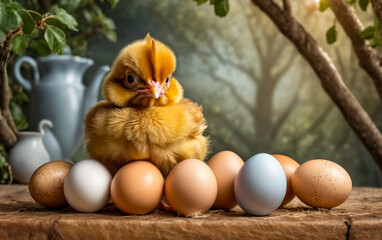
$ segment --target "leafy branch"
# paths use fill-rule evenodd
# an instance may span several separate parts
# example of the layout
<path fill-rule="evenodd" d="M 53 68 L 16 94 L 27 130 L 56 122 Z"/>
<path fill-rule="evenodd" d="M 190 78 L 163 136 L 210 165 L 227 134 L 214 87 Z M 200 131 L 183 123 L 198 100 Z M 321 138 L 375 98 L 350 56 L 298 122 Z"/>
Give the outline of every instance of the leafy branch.
<path fill-rule="evenodd" d="M 9 85 L 7 71 L 8 61 L 11 51 L 17 55 L 21 55 L 30 46 L 31 49 L 36 51 L 38 55 L 47 55 L 51 50 L 61 55 L 67 45 L 78 46 L 74 49 L 81 49 L 82 56 L 86 51 L 86 39 L 91 35 L 98 32 L 102 33 L 111 41 L 115 42 L 117 38 L 115 31 L 115 25 L 112 19 L 106 17 L 98 5 L 93 1 L 57 1 L 52 5 L 51 1 L 37 0 L 25 1 L 26 8 L 13 0 L 1 0 L 0 3 L 0 151 L 0 183 L 12 182 L 12 175 L 9 164 L 5 161 L 6 152 L 10 150 L 17 141 L 17 131 L 27 128 L 28 124 L 20 106 L 23 102 L 28 102 L 28 96 L 23 92 L 21 87 L 13 84 Z M 86 15 L 91 18 L 85 19 L 88 24 L 82 24 L 81 29 L 76 19 L 84 20 L 78 16 Z M 113 9 L 119 0 L 108 0 Z M 101 0 L 101 5 L 105 2 Z M 77 31 L 77 35 L 72 34 Z M 74 54 L 78 54 L 77 50 Z"/>
<path fill-rule="evenodd" d="M 361 39 L 369 40 L 370 42 L 370 46 L 374 48 L 381 47 L 382 45 L 382 37 L 380 33 L 381 31 L 380 25 L 379 21 L 377 17 L 375 17 L 374 24 L 371 26 L 366 27 L 364 30 L 360 32 L 360 35 Z M 328 44 L 333 44 L 337 39 L 338 31 L 336 28 L 336 24 L 335 26 L 336 18 L 333 25 L 333 26 L 329 28 L 327 32 L 326 33 L 326 39 Z M 364 12 L 366 12 L 368 7 L 370 4 L 370 0 L 348 0 L 347 3 L 356 7 L 358 2 L 358 4 L 359 8 Z M 330 4 L 329 0 L 320 0 L 319 3 L 319 9 L 321 12 L 325 12 L 326 10 L 330 8 Z"/>
<path fill-rule="evenodd" d="M 16 91 L 12 100 L 7 71 L 8 60 L 12 51 L 16 54 L 22 54 L 28 46 L 33 35 L 38 31 L 43 31 L 45 40 L 50 49 L 61 54 L 66 46 L 66 38 L 65 34 L 61 28 L 63 27 L 77 32 L 77 21 L 63 9 L 57 8 L 53 14 L 49 12 L 42 14 L 32 10 L 27 10 L 17 3 L 12 0 L 1 0 L 0 5 L 0 40 L 0 183 L 12 182 L 12 174 L 10 166 L 5 160 L 6 152 L 10 150 L 17 141 L 17 130 L 26 128 L 28 124 L 20 108 L 17 103 L 28 101 L 28 97 L 21 91 Z"/>
<path fill-rule="evenodd" d="M 47 4 L 47 8 L 52 12 L 56 8 L 61 8 L 66 9 L 68 13 L 72 15 L 78 22 L 83 23 L 78 26 L 79 31 L 65 31 L 68 40 L 67 44 L 71 47 L 73 55 L 85 56 L 88 48 L 87 39 L 95 35 L 101 35 L 114 44 L 117 40 L 116 25 L 112 18 L 107 17 L 104 12 L 105 6 L 105 1 L 101 1 L 97 2 L 92 0 L 72 1 L 60 0 L 55 2 L 55 4 L 50 6 Z M 33 44 L 32 49 L 39 52 L 43 55 L 48 54 L 49 48 L 42 43 L 34 41 Z M 115 7 L 118 1 L 114 0 L 107 1 L 111 8 Z M 50 2 L 46 0 L 29 0 L 33 2 L 45 1 Z"/>
<path fill-rule="evenodd" d="M 44 31 L 44 38 L 50 49 L 60 54 L 62 53 L 66 46 L 66 38 L 63 29 L 66 28 L 74 31 L 78 31 L 77 27 L 78 25 L 76 20 L 62 8 L 56 8 L 54 14 L 50 13 L 41 14 L 32 10 L 26 10 L 19 4 L 9 0 L 8 3 L 1 5 L 0 23 L 5 22 L 4 27 L 18 25 L 17 27 L 9 30 L 4 41 L 12 41 L 13 46 L 12 50 L 14 53 L 19 55 L 23 53 L 28 46 L 32 36 L 36 31 L 40 30 Z"/>
<path fill-rule="evenodd" d="M 209 0 L 210 5 L 214 5 L 214 10 L 216 15 L 220 17 L 225 17 L 229 11 L 230 7 L 229 2 L 229 0 Z M 207 2 L 208 2 L 208 0 L 192 0 L 198 3 L 197 4 L 197 5 L 201 5 Z"/>

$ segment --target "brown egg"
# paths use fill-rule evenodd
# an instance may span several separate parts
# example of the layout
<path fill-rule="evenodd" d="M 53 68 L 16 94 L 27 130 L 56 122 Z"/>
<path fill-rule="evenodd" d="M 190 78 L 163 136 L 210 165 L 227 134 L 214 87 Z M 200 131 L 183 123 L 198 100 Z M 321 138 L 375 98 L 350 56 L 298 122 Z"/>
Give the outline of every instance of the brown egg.
<path fill-rule="evenodd" d="M 156 166 L 149 162 L 145 161 L 135 161 L 125 165 L 117 172 L 112 181 L 111 186 L 111 194 L 114 204 L 122 211 L 128 214 L 136 214 L 136 215 L 149 213 L 155 209 L 159 204 L 163 195 L 164 181 L 162 174 Z"/>
<path fill-rule="evenodd" d="M 165 188 L 165 196 L 170 206 L 176 211 L 185 216 L 195 216 L 206 213 L 212 206 L 215 201 L 217 194 L 217 183 L 214 174 L 207 164 L 197 159 L 188 159 L 180 162 L 173 168 L 166 179 Z"/>
<path fill-rule="evenodd" d="M 207 164 L 211 169 L 214 173 L 217 181 L 218 190 L 216 199 L 212 207 L 212 208 L 217 209 L 222 209 L 229 210 L 236 206 L 237 203 L 234 192 L 234 182 L 238 172 L 244 163 L 242 159 L 237 155 L 233 152 L 229 151 L 223 151 L 216 154 L 208 160 Z"/>
<path fill-rule="evenodd" d="M 283 201 L 280 206 L 281 207 L 282 207 L 291 201 L 292 201 L 295 196 L 294 192 L 293 192 L 291 184 L 291 180 L 292 176 L 295 171 L 300 165 L 299 163 L 298 163 L 294 160 L 286 156 L 278 154 L 273 154 L 272 156 L 276 158 L 282 166 L 286 175 L 287 181 L 287 188 L 285 196 Z"/>
<path fill-rule="evenodd" d="M 326 160 L 319 159 L 306 162 L 296 169 L 292 177 L 292 187 L 295 194 L 301 201 L 310 206 L 315 207 L 332 208 L 339 205 L 345 201 L 351 193 L 352 187 L 352 182 L 350 177 L 346 170 L 336 163 Z"/>
<path fill-rule="evenodd" d="M 39 167 L 33 174 L 30 179 L 29 184 L 29 190 L 30 194 L 35 201 L 40 204 L 46 207 L 51 208 L 58 208 L 67 206 L 68 204 L 65 198 L 63 189 L 65 177 L 73 165 L 71 162 L 63 161 L 53 161 L 45 164 Z"/>

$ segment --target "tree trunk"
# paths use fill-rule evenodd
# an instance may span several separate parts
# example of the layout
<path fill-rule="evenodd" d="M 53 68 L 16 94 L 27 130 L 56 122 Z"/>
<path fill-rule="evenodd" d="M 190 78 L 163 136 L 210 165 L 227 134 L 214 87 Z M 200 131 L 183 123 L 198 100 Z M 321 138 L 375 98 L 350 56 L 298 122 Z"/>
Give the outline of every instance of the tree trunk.
<path fill-rule="evenodd" d="M 361 32 L 364 28 L 353 7 L 351 6 L 343 0 L 329 0 L 331 8 L 337 19 L 340 23 L 347 35 L 350 39 L 352 43 L 353 49 L 359 61 L 359 65 L 366 71 L 373 81 L 378 93 L 382 102 L 382 68 L 379 61 L 376 50 L 369 45 L 368 41 L 361 38 L 360 35 Z"/>
<path fill-rule="evenodd" d="M 371 0 L 371 3 L 373 7 L 375 13 L 381 25 L 382 21 L 382 0 Z M 382 36 L 382 27 L 380 27 L 380 36 Z"/>
<path fill-rule="evenodd" d="M 9 107 L 10 97 L 10 92 L 8 84 L 7 66 L 7 62 L 10 54 L 11 48 L 11 37 L 7 38 L 4 42 L 0 44 L 0 143 L 4 145 L 5 150 L 8 151 L 13 147 L 17 140 L 17 130 L 14 123 Z"/>
<path fill-rule="evenodd" d="M 279 29 L 296 47 L 301 54 L 309 63 L 318 76 L 323 88 L 338 107 L 342 113 L 345 119 L 363 144 L 367 149 L 382 172 L 382 135 L 376 126 L 354 96 L 346 86 L 334 64 L 325 51 L 318 45 L 316 41 L 292 15 L 289 7 L 285 8 L 285 12 L 272 0 L 251 0 L 256 5 L 266 14 L 267 14 Z M 284 0 L 284 5 L 288 6 L 288 1 Z"/>
<path fill-rule="evenodd" d="M 256 119 L 254 120 L 256 135 L 256 149 L 260 152 L 266 152 L 271 153 L 273 144 L 272 133 L 271 135 L 272 129 L 273 118 L 272 120 L 273 112 L 273 103 L 274 87 L 272 79 L 271 79 L 269 66 L 263 66 L 262 70 L 263 74 L 262 79 L 257 86 L 257 97 L 255 101 L 256 108 L 257 114 L 253 116 Z"/>

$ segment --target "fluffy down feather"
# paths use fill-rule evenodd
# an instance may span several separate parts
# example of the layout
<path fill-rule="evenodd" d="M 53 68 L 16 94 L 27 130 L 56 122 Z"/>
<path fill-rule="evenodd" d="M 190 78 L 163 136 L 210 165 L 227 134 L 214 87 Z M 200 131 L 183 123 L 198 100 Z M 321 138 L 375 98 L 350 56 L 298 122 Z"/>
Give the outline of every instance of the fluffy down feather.
<path fill-rule="evenodd" d="M 112 70 L 106 78 L 103 87 L 106 100 L 101 101 L 89 111 L 85 119 L 86 148 L 91 157 L 101 162 L 114 174 L 126 163 L 136 160 L 148 160 L 154 163 L 162 172 L 166 176 L 177 163 L 185 159 L 192 158 L 203 160 L 207 154 L 208 146 L 208 138 L 202 135 L 207 126 L 202 113 L 202 109 L 188 99 L 183 99 L 183 89 L 177 80 L 171 76 L 175 68 L 175 56 L 167 46 L 153 39 L 148 35 L 145 40 L 134 42 L 123 49 L 114 63 Z M 157 97 L 153 96 L 155 91 L 160 91 L 161 95 Z M 130 84 L 132 76 L 134 80 L 134 86 Z"/>

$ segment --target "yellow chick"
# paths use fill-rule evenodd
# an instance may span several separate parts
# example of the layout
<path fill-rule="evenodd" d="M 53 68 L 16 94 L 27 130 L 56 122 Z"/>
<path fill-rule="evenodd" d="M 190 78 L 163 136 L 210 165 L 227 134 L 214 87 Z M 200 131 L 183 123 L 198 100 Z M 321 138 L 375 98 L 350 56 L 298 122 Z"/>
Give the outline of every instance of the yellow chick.
<path fill-rule="evenodd" d="M 208 127 L 202 113 L 202 109 L 188 99 L 183 98 L 183 89 L 180 84 L 172 75 L 176 67 L 176 59 L 174 53 L 164 44 L 151 38 L 148 33 L 145 39 L 136 41 L 128 45 L 120 52 L 113 65 L 111 72 L 106 76 L 103 87 L 105 99 L 92 107 L 85 118 L 85 128 L 86 146 L 89 156 L 101 162 L 114 174 L 126 163 L 136 160 L 149 160 L 158 167 L 164 176 L 180 161 L 191 158 L 203 160 L 207 154 L 209 139 L 201 134 Z"/>

